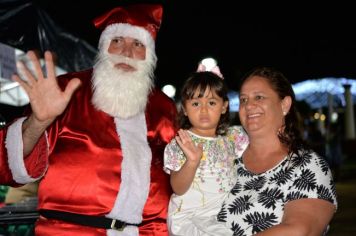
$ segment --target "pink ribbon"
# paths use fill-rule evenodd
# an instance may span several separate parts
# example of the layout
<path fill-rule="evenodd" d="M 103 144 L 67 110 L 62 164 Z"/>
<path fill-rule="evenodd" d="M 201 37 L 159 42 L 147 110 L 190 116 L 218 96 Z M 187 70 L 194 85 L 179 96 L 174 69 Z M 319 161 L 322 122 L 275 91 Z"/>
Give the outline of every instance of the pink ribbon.
<path fill-rule="evenodd" d="M 210 70 L 209 71 L 215 74 L 221 78 L 221 79 L 225 79 L 224 78 L 221 72 L 220 71 L 219 67 L 217 65 L 215 66 Z M 203 72 L 207 71 L 205 66 L 201 63 L 199 63 L 197 70 L 197 72 Z"/>

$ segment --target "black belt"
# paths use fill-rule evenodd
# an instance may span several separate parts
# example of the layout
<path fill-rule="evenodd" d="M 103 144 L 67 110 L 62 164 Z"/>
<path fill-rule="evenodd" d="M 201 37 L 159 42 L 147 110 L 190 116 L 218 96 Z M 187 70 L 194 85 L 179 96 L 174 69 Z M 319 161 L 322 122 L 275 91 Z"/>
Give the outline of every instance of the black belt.
<path fill-rule="evenodd" d="M 100 228 L 108 229 L 112 229 L 116 230 L 123 231 L 126 226 L 138 226 L 141 224 L 136 224 L 128 223 L 118 220 L 112 219 L 102 216 L 96 216 L 84 215 L 66 212 L 51 210 L 39 210 L 40 215 L 44 216 L 46 218 L 64 221 L 68 222 L 85 226 Z"/>

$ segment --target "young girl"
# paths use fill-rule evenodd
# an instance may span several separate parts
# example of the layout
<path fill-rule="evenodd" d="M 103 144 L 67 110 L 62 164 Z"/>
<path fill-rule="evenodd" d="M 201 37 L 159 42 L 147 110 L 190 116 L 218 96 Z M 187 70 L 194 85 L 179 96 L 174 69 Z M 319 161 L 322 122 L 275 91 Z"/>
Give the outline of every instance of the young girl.
<path fill-rule="evenodd" d="M 221 207 L 223 200 L 236 181 L 236 168 L 234 164 L 234 157 L 244 149 L 247 144 L 247 139 L 241 127 L 234 127 L 228 128 L 229 122 L 229 105 L 226 86 L 222 78 L 211 72 L 196 72 L 186 81 L 181 93 L 181 108 L 179 112 L 178 119 L 181 127 L 176 138 L 171 141 L 165 148 L 164 161 L 164 170 L 171 175 L 171 183 L 174 193 L 171 197 L 169 207 L 168 224 L 170 235 L 217 235 L 216 231 L 212 232 L 212 228 L 203 227 L 202 222 L 206 222 L 207 218 L 216 217 Z"/>

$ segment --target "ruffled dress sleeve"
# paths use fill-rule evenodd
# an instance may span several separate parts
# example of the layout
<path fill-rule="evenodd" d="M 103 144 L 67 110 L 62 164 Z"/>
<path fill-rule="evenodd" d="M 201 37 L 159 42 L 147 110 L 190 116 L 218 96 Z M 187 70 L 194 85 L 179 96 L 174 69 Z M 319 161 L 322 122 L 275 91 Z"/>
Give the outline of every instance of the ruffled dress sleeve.
<path fill-rule="evenodd" d="M 175 171 L 179 171 L 186 160 L 186 158 L 183 152 L 174 138 L 172 141 L 165 147 L 164 154 L 164 171 L 169 174 L 172 170 Z"/>

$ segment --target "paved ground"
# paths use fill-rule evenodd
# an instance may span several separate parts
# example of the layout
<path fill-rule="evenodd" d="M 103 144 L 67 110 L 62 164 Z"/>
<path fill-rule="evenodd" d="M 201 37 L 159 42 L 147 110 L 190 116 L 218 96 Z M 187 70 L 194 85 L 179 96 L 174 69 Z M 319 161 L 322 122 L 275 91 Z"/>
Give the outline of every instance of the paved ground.
<path fill-rule="evenodd" d="M 351 159 L 353 160 L 348 160 L 343 166 L 341 170 L 340 176 L 340 180 L 337 182 L 336 187 L 338 198 L 339 207 L 330 225 L 330 229 L 327 236 L 356 236 L 356 158 Z"/>

